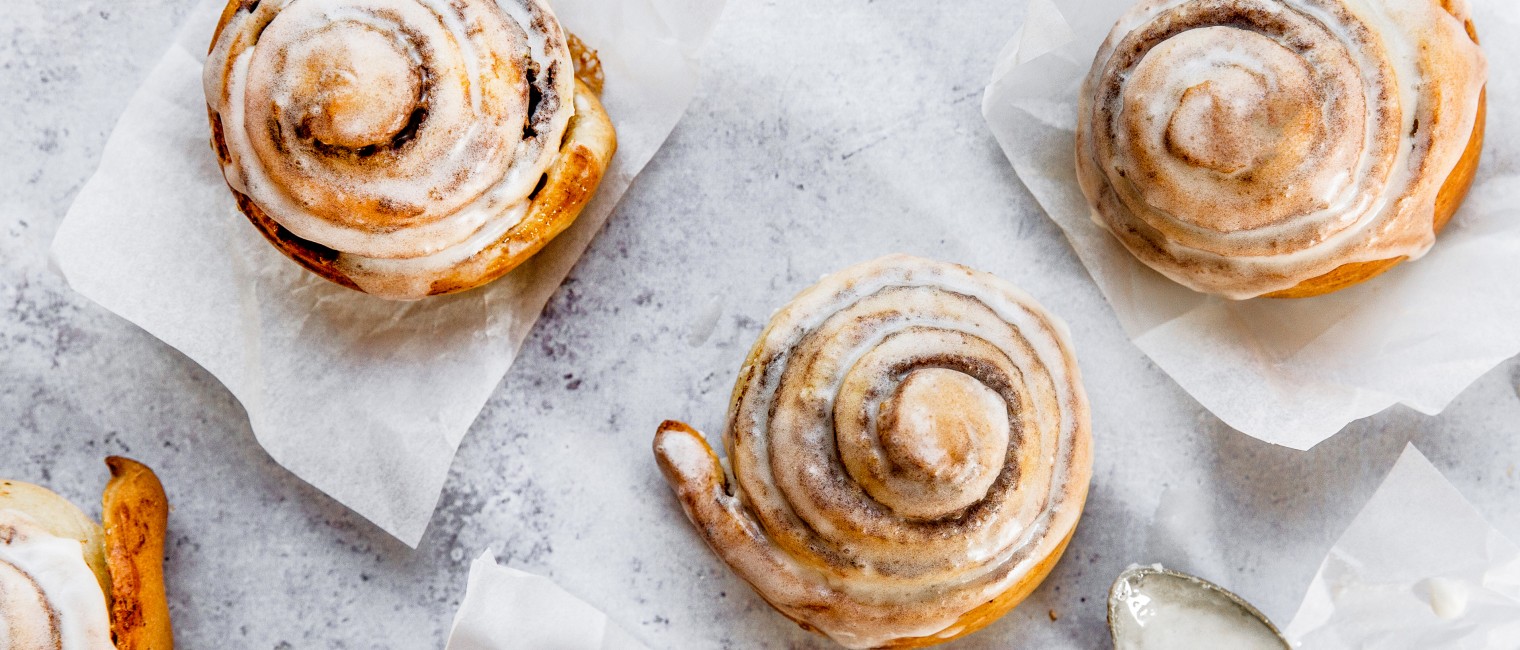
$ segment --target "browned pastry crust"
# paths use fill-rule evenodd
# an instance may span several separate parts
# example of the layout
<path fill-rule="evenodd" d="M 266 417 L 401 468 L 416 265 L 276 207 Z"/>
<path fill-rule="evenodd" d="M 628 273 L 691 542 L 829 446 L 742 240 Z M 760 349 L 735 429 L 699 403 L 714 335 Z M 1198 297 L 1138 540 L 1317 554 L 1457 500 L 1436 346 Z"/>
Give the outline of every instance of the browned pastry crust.
<path fill-rule="evenodd" d="M 492 282 L 528 260 L 572 224 L 593 197 L 616 151 L 616 134 L 612 123 L 598 97 L 604 80 L 597 53 L 572 34 L 565 33 L 575 67 L 574 115 L 569 121 L 557 156 L 532 195 L 526 216 L 497 241 L 433 280 L 426 295 L 443 295 L 472 289 Z M 356 277 L 357 269 L 348 266 L 340 252 L 295 235 L 264 211 L 247 195 L 230 187 L 239 209 L 267 240 L 290 259 L 319 276 L 350 289 L 364 291 Z M 207 107 L 212 129 L 212 146 L 224 166 L 231 162 L 219 114 Z M 212 39 L 213 47 L 234 15 L 250 3 L 245 0 L 229 0 Z M 369 270 L 370 283 L 390 285 L 405 281 L 401 276 L 391 277 Z"/>
<path fill-rule="evenodd" d="M 960 638 L 980 630 L 1001 618 L 1025 600 L 1045 579 L 1061 558 L 1074 533 L 1074 528 L 1059 543 L 1051 553 L 1045 556 L 1027 576 L 986 604 L 964 614 L 955 624 L 962 631 L 950 637 L 922 637 L 898 640 L 884 647 L 891 648 L 924 648 Z"/>
<path fill-rule="evenodd" d="M 1469 192 L 1480 161 L 1486 126 L 1486 91 L 1479 101 L 1477 117 L 1472 136 L 1459 162 L 1442 186 L 1437 196 L 1433 219 L 1434 230 L 1438 235 L 1454 216 Z M 1342 265 L 1329 273 L 1305 281 L 1290 289 L 1264 294 L 1267 298 L 1307 298 L 1326 294 L 1364 282 L 1378 276 L 1405 261 L 1406 257 Z M 1476 43 L 1477 39 L 1473 24 L 1469 21 L 1466 27 Z"/>
<path fill-rule="evenodd" d="M 106 460 L 112 476 L 103 494 L 102 517 L 106 538 L 106 557 L 112 578 L 111 591 L 112 632 L 118 650 L 173 650 L 173 637 L 163 572 L 164 548 L 169 507 L 162 485 L 150 468 L 130 459 L 113 456 Z"/>
<path fill-rule="evenodd" d="M 594 95 L 601 96 L 605 79 L 604 73 L 596 51 L 588 46 L 578 37 L 574 34 L 566 32 L 567 42 L 574 65 L 577 79 L 587 86 Z"/>
<path fill-rule="evenodd" d="M 965 613 L 950 628 L 960 630 L 951 636 L 929 636 L 897 639 L 881 648 L 922 648 L 944 643 L 976 632 L 1001 618 L 1025 600 L 1044 580 L 1059 561 L 1075 532 L 1074 527 L 1060 541 L 1053 551 L 1040 560 L 1028 574 L 993 599 Z M 714 480 L 704 483 L 683 483 L 682 477 L 666 455 L 659 452 L 663 438 L 669 435 L 688 435 L 701 442 L 714 465 L 718 463 L 717 457 L 700 432 L 685 423 L 669 420 L 661 424 L 654 441 L 657 463 L 669 484 L 675 487 L 675 495 L 687 513 L 717 510 L 715 495 L 731 493 L 731 489 L 721 475 L 714 475 Z M 728 546 L 745 533 L 741 530 L 699 527 L 699 532 L 710 547 Z M 774 609 L 807 631 L 817 631 L 814 627 L 790 614 L 786 608 L 770 602 Z M 721 520 L 716 514 L 690 516 L 694 522 Z M 751 583 L 757 594 L 766 599 L 766 592 Z M 1078 502 L 1078 513 L 1082 510 L 1084 502 Z"/>

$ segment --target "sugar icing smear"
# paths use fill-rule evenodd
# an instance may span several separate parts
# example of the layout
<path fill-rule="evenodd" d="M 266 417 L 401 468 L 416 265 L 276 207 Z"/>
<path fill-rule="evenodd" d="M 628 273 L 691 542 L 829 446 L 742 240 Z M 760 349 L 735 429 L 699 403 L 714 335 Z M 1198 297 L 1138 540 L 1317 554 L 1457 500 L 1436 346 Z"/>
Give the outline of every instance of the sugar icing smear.
<path fill-rule="evenodd" d="M 850 647 L 876 647 L 902 638 L 952 638 L 990 623 L 1029 593 L 1052 567 L 1079 519 L 1092 469 L 1087 404 L 1065 328 L 1025 294 L 993 276 L 953 265 L 894 255 L 847 269 L 805 291 L 774 316 L 742 369 L 729 414 L 726 441 L 732 481 L 699 433 L 681 423 L 667 423 L 656 438 L 655 454 L 692 521 L 715 552 L 783 614 Z"/>
<path fill-rule="evenodd" d="M 1142 0 L 1121 19 L 1100 48 L 1082 90 L 1077 129 L 1077 174 L 1098 221 L 1148 266 L 1195 290 L 1241 299 L 1287 289 L 1349 263 L 1421 256 L 1433 244 L 1436 197 L 1471 141 L 1486 73 L 1485 57 L 1464 27 L 1470 13 L 1465 1 L 1449 2 L 1450 10 L 1431 0 Z"/>

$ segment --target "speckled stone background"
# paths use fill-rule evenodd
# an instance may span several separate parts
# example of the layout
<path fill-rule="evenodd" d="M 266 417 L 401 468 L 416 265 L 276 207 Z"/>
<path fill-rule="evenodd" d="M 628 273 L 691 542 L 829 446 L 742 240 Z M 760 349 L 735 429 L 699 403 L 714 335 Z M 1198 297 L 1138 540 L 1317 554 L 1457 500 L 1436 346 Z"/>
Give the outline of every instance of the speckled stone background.
<path fill-rule="evenodd" d="M 441 648 L 472 557 L 488 546 L 506 563 L 549 575 L 603 609 L 651 647 L 827 647 L 774 614 L 700 545 L 659 478 L 646 446 L 658 420 L 675 416 L 712 429 L 720 423 L 733 375 L 770 312 L 821 274 L 886 252 L 903 251 L 958 261 L 995 272 L 1025 287 L 1070 323 L 1093 405 L 1097 460 L 1088 510 L 1064 561 L 1026 606 L 956 647 L 1104 647 L 1103 593 L 1127 564 L 1161 559 L 1239 590 L 1281 623 L 1290 618 L 1320 559 L 1410 439 L 1504 532 L 1520 539 L 1515 437 L 1520 433 L 1519 364 L 1510 362 L 1484 376 L 1438 418 L 1398 408 L 1359 422 L 1307 454 L 1274 447 L 1232 431 L 1199 407 L 1130 345 L 1066 243 L 1013 175 L 979 115 L 980 96 L 997 50 L 1016 32 L 1022 1 L 977 0 L 929 5 L 915 0 L 732 0 L 705 55 L 703 84 L 690 110 L 548 307 L 521 356 L 468 435 L 425 539 L 414 552 L 282 470 L 256 445 L 240 405 L 204 370 L 145 333 L 77 296 L 48 268 L 46 248 L 132 92 L 164 49 L 193 0 L 8 0 L 0 13 L 0 475 L 47 484 L 84 505 L 97 502 L 107 453 L 128 453 L 160 470 L 174 503 L 167 570 L 181 648 Z M 1186 552 L 1151 539 L 1151 517 L 1168 487 L 1199 496 L 1212 518 Z M 615 499 L 585 486 L 591 476 L 621 490 Z"/>

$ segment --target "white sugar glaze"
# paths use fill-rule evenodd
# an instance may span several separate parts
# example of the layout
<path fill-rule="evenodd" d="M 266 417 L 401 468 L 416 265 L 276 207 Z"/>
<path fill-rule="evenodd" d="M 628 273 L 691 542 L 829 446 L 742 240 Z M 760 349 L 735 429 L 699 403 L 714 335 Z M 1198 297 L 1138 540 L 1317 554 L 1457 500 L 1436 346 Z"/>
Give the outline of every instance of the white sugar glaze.
<path fill-rule="evenodd" d="M 1423 255 L 1433 243 L 1436 196 L 1471 140 L 1487 67 L 1482 52 L 1465 31 L 1470 9 L 1458 1 L 1449 12 L 1430 0 L 1143 0 L 1119 21 L 1096 57 L 1082 92 L 1078 129 L 1078 175 L 1099 224 L 1111 230 L 1143 263 L 1196 290 L 1242 299 L 1290 288 L 1345 264 Z"/>
<path fill-rule="evenodd" d="M 574 108 L 574 76 L 566 39 L 550 9 L 538 0 L 266 0 L 251 11 L 238 10 L 224 28 L 209 58 L 204 78 L 209 107 L 220 118 L 228 159 L 223 169 L 229 184 L 296 236 L 340 252 L 350 266 L 421 278 L 462 263 L 499 240 L 526 215 L 533 190 L 555 159 Z M 378 286 L 371 293 L 408 294 L 417 290 Z M 343 136 L 336 143 L 313 136 L 330 132 Z"/>
<path fill-rule="evenodd" d="M 85 561 L 81 541 L 53 536 L 23 512 L 0 508 L 0 648 L 19 650 L 113 650 L 106 601 L 100 583 Z"/>
<path fill-rule="evenodd" d="M 656 440 L 656 454 L 689 515 L 713 549 L 778 610 L 849 647 L 876 647 L 901 638 L 952 636 L 993 619 L 965 617 L 1006 592 L 1033 588 L 1076 525 L 1085 498 L 1091 462 L 1087 406 L 1064 327 L 1026 295 L 995 277 L 958 266 L 893 255 L 830 275 L 775 314 L 739 375 L 725 439 L 733 474 L 730 482 L 695 433 L 667 425 Z"/>

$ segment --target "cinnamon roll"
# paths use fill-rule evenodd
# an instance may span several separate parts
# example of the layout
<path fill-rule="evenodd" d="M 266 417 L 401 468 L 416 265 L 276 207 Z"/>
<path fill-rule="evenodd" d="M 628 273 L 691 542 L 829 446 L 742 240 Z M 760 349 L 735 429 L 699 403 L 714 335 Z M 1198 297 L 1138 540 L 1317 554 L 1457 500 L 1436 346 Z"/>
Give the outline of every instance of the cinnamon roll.
<path fill-rule="evenodd" d="M 106 461 L 112 475 L 103 496 L 103 526 L 94 522 L 71 502 L 45 488 L 16 481 L 0 480 L 0 648 L 19 650 L 172 650 L 173 642 L 162 569 L 168 505 L 161 485 L 150 469 L 126 458 L 112 457 Z"/>
<path fill-rule="evenodd" d="M 563 32 L 549 6 L 534 0 L 228 0 L 203 73 L 215 151 L 240 208 L 271 243 L 300 265 L 338 284 L 386 298 L 411 299 L 466 290 L 491 282 L 527 260 L 572 223 L 593 195 L 616 149 L 615 131 L 594 90 L 602 84 L 596 53 Z"/>
<path fill-rule="evenodd" d="M 1486 60 L 1479 47 L 1467 0 L 1142 0 L 1121 18 L 1098 52 L 1081 93 L 1077 131 L 1077 172 L 1095 219 L 1141 261 L 1188 288 L 1233 299 L 1318 296 L 1365 280 L 1425 253 L 1465 197 L 1477 167 L 1484 133 Z"/>
<path fill-rule="evenodd" d="M 954 265 L 898 255 L 859 265 L 823 279 L 776 314 L 751 351 L 734 389 L 725 438 L 732 479 L 699 432 L 679 422 L 664 422 L 654 440 L 655 458 L 690 520 L 711 549 L 783 615 L 848 647 L 919 647 L 966 635 L 996 620 L 1029 595 L 1051 570 L 1071 538 L 1084 505 L 1091 472 L 1090 428 L 1087 402 L 1065 327 L 1024 293 L 994 276 Z"/>

